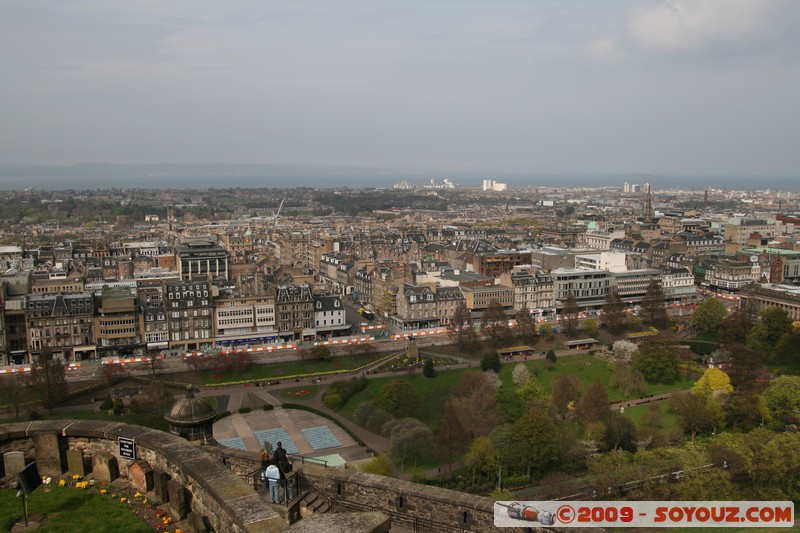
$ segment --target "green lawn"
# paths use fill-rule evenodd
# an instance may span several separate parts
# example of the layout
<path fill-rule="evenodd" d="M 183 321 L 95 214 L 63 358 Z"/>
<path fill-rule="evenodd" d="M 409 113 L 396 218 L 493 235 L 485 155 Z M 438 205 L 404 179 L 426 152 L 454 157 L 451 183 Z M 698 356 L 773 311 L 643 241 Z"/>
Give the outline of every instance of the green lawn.
<path fill-rule="evenodd" d="M 41 486 L 28 496 L 28 508 L 29 516 L 44 516 L 45 520 L 43 526 L 37 531 L 48 532 L 68 532 L 101 531 L 105 533 L 148 533 L 154 530 L 130 510 L 129 506 L 93 490 L 47 486 Z M 16 497 L 16 489 L 2 489 L 0 493 L 0 532 L 9 532 L 16 521 L 23 519 L 22 500 Z"/>
<path fill-rule="evenodd" d="M 438 372 L 436 378 L 425 378 L 420 369 L 413 375 L 403 372 L 399 372 L 395 375 L 384 378 L 369 379 L 367 387 L 362 391 L 351 396 L 338 413 L 353 421 L 353 413 L 360 404 L 373 399 L 379 395 L 383 387 L 392 380 L 405 380 L 411 383 L 419 394 L 424 408 L 418 418 L 435 429 L 445 401 L 450 396 L 449 391 L 453 389 L 465 371 L 480 371 L 476 368 L 466 369 L 462 368 Z"/>
<path fill-rule="evenodd" d="M 65 413 L 54 413 L 53 415 L 43 414 L 40 418 L 44 420 L 51 419 L 59 420 L 64 419 L 89 420 L 97 420 L 139 425 L 156 429 L 167 432 L 169 428 L 168 424 L 163 417 L 164 412 L 159 411 L 151 411 L 139 413 L 124 413 L 120 415 L 116 415 L 110 414 L 106 411 L 96 410 L 91 409 L 89 410 L 72 411 Z M 13 418 L 0 420 L 0 424 L 13 423 L 17 421 Z M 27 421 L 30 419 L 23 416 L 19 421 Z"/>
<path fill-rule="evenodd" d="M 202 382 L 207 385 L 250 380 L 269 380 L 285 378 L 286 376 L 307 375 L 336 371 L 353 370 L 384 358 L 387 354 L 381 354 L 334 357 L 323 360 L 310 359 L 305 361 L 298 361 L 260 365 L 254 365 L 246 370 L 240 372 L 234 371 L 203 371 L 201 375 Z"/>
<path fill-rule="evenodd" d="M 610 402 L 639 398 L 633 395 L 625 396 L 610 387 L 611 367 L 607 362 L 598 359 L 591 355 L 586 354 L 563 357 L 559 357 L 551 370 L 547 370 L 547 360 L 523 361 L 533 376 L 543 387 L 548 393 L 552 391 L 553 384 L 558 376 L 562 374 L 578 376 L 585 388 L 595 381 L 599 381 L 607 391 Z M 668 385 L 647 383 L 645 391 L 645 395 L 653 395 L 690 388 L 694 383 L 695 379 L 682 378 L 679 382 Z M 502 365 L 500 375 L 504 384 L 510 384 L 513 368 L 517 363 Z"/>
<path fill-rule="evenodd" d="M 670 408 L 670 402 L 666 400 L 657 403 L 660 409 L 662 417 L 663 429 L 668 430 L 678 426 L 678 417 Z M 629 417 L 638 427 L 649 408 L 649 404 L 645 404 L 628 408 L 625 409 L 625 416 Z"/>
<path fill-rule="evenodd" d="M 369 380 L 366 389 L 352 396 L 338 412 L 353 421 L 353 413 L 361 403 L 374 399 L 389 381 L 400 379 L 409 381 L 419 393 L 425 409 L 420 415 L 420 419 L 435 430 L 438 424 L 438 418 L 451 390 L 455 387 L 464 372 L 469 371 L 480 371 L 477 367 L 460 368 L 438 373 L 437 378 L 425 378 L 419 370 L 414 376 L 399 372 L 394 376 Z M 559 358 L 551 370 L 547 370 L 546 360 L 531 360 L 523 362 L 547 392 L 551 392 L 556 377 L 561 374 L 576 375 L 586 388 L 597 379 L 607 389 L 610 402 L 639 398 L 632 395 L 626 397 L 609 386 L 611 375 L 611 368 L 609 364 L 590 355 L 586 354 Z M 681 378 L 679 382 L 670 385 L 646 384 L 646 395 L 654 395 L 679 390 L 689 389 L 694 383 L 694 379 Z M 501 365 L 500 377 L 505 386 L 510 386 L 513 369 L 517 362 Z"/>

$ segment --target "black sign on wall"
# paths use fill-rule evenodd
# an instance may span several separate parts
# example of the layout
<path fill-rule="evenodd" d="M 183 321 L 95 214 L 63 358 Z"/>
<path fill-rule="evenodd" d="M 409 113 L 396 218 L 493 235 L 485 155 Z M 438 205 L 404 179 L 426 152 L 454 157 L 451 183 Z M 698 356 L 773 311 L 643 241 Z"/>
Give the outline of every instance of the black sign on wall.
<path fill-rule="evenodd" d="M 18 474 L 21 487 L 24 493 L 26 494 L 30 493 L 42 484 L 42 478 L 38 471 L 36 462 L 34 461 L 29 464 Z"/>
<path fill-rule="evenodd" d="M 132 459 L 136 459 L 136 452 L 134 440 L 130 438 L 118 437 L 119 455 L 124 458 Z"/>

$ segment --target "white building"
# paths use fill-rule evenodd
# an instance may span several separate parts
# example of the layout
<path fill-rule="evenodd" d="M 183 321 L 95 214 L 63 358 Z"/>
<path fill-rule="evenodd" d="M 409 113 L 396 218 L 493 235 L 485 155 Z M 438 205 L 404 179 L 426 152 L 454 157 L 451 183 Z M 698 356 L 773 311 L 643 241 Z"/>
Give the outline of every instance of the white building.
<path fill-rule="evenodd" d="M 484 191 L 488 191 L 501 192 L 507 190 L 507 184 L 505 183 L 498 182 L 494 180 L 483 180 L 482 189 Z"/>

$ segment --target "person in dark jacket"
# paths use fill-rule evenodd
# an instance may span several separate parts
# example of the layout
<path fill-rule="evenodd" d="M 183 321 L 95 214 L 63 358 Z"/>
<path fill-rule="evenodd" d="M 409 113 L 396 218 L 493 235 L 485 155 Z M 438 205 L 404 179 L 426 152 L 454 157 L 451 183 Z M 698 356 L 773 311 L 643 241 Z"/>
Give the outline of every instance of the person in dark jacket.
<path fill-rule="evenodd" d="M 279 467 L 281 484 L 285 490 L 284 494 L 287 501 L 293 497 L 291 484 L 287 480 L 286 474 L 292 470 L 292 466 L 286 451 L 282 446 L 282 442 L 278 441 L 273 456 L 273 464 L 275 464 Z"/>
<path fill-rule="evenodd" d="M 279 465 L 283 461 L 288 461 L 286 450 L 282 446 L 282 442 L 278 440 L 277 446 L 273 454 L 273 464 Z"/>

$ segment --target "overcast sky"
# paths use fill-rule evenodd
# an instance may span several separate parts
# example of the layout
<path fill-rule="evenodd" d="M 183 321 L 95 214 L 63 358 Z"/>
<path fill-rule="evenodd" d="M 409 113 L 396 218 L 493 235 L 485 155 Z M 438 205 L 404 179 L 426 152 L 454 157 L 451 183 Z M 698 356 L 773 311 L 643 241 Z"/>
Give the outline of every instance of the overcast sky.
<path fill-rule="evenodd" d="M 0 165 L 73 164 L 83 162 L 138 163 L 253 163 L 368 166 L 543 173 L 612 173 L 641 172 L 678 175 L 800 175 L 800 2 L 789 0 L 673 0 L 669 1 L 523 0 L 366 0 L 362 1 L 310 0 L 0 0 Z"/>

